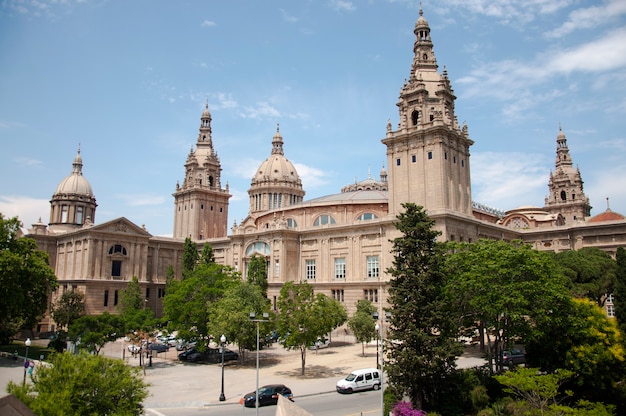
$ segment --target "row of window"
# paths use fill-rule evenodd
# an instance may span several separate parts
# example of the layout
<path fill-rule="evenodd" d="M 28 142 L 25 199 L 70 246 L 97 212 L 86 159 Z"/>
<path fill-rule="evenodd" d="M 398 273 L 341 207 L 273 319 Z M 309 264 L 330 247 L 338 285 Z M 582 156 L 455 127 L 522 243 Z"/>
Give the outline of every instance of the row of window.
<path fill-rule="evenodd" d="M 109 306 L 109 290 L 105 288 L 104 293 L 103 306 Z M 119 301 L 119 290 L 114 290 L 113 301 L 113 306 L 117 306 Z M 165 296 L 165 288 L 158 288 L 157 295 L 158 298 L 161 298 Z M 148 302 L 150 295 L 150 288 L 146 288 L 145 295 L 145 302 Z"/>
<path fill-rule="evenodd" d="M 433 158 L 433 151 L 428 151 L 427 156 L 428 160 L 432 160 Z M 416 164 L 417 160 L 417 156 L 415 155 L 411 155 L 411 162 Z M 396 165 L 399 166 L 401 165 L 401 159 L 397 157 L 396 161 Z M 457 162 L 457 157 L 453 155 L 453 163 L 456 164 Z M 448 156 L 447 152 L 444 152 L 444 159 L 447 160 Z M 461 160 L 461 166 L 464 167 L 464 160 Z"/>
<path fill-rule="evenodd" d="M 379 256 L 366 256 L 366 277 L 375 279 L 379 277 L 380 273 L 379 266 Z M 342 257 L 343 258 L 335 258 L 334 265 L 334 279 L 346 279 L 346 259 Z M 307 259 L 305 262 L 305 274 L 307 280 L 314 280 L 316 277 L 316 259 Z"/>
<path fill-rule="evenodd" d="M 378 303 L 378 289 L 364 289 L 364 299 L 368 300 L 373 303 Z M 344 302 L 344 289 L 332 289 L 331 292 L 332 298 L 340 302 Z"/>

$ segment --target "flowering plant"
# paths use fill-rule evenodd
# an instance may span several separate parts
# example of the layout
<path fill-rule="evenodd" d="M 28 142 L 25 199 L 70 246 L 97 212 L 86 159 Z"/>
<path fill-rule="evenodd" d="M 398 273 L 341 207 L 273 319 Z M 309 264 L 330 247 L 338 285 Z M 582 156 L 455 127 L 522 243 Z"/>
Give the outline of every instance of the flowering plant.
<path fill-rule="evenodd" d="M 397 403 L 394 407 L 391 412 L 393 416 L 426 416 L 428 413 L 420 409 L 413 409 L 412 404 L 409 402 L 402 401 Z"/>

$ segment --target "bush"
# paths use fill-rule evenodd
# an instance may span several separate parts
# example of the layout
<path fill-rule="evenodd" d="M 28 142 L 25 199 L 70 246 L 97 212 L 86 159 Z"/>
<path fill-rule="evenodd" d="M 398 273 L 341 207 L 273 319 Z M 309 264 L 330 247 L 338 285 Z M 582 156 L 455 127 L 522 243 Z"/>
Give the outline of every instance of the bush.
<path fill-rule="evenodd" d="M 417 409 L 413 409 L 411 402 L 401 401 L 396 404 L 391 412 L 393 416 L 425 416 L 428 414 L 421 410 Z"/>

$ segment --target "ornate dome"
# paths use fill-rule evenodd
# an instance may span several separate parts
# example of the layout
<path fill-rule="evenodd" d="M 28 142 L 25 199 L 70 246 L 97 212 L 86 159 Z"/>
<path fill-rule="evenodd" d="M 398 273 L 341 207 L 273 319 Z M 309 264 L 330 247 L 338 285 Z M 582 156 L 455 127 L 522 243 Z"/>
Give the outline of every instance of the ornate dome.
<path fill-rule="evenodd" d="M 82 167 L 83 165 L 79 147 L 76 157 L 75 156 L 73 163 L 72 173 L 60 182 L 54 194 L 55 195 L 61 194 L 70 195 L 82 195 L 90 197 L 93 197 L 93 191 L 91 185 L 84 177 L 82 174 Z"/>
<path fill-rule="evenodd" d="M 277 133 L 273 136 L 272 145 L 272 154 L 261 164 L 252 180 L 252 186 L 266 183 L 270 183 L 283 184 L 290 183 L 301 188 L 301 180 L 293 164 L 284 155 L 282 146 L 283 140 L 277 127 Z"/>

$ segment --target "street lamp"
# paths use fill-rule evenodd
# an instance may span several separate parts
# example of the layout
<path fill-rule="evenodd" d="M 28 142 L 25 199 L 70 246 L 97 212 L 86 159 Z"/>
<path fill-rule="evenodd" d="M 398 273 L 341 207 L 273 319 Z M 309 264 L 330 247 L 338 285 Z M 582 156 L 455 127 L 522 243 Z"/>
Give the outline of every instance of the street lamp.
<path fill-rule="evenodd" d="M 29 347 L 31 344 L 31 339 L 27 338 L 25 342 L 26 349 L 25 352 L 24 371 L 23 380 L 23 386 L 25 386 L 26 378 L 27 371 L 30 364 L 28 358 L 28 351 Z"/>
<path fill-rule="evenodd" d="M 222 368 L 221 389 L 221 395 L 220 393 L 219 401 L 225 401 L 226 399 L 224 393 L 224 351 L 225 347 L 226 339 L 225 335 L 221 334 L 220 340 L 222 348 Z"/>
<path fill-rule="evenodd" d="M 385 320 L 383 321 L 381 318 L 380 325 L 378 323 L 379 315 L 376 310 L 372 315 L 373 318 L 376 323 L 375 328 L 379 337 L 381 341 L 381 350 L 380 371 L 380 375 L 381 407 L 381 415 L 385 416 L 384 415 L 384 382 L 383 378 L 384 368 L 384 349 L 383 326 L 384 321 L 389 322 L 391 316 L 391 312 L 385 312 Z M 377 357 L 378 355 L 378 347 L 377 349 Z"/>
<path fill-rule="evenodd" d="M 378 370 L 379 366 L 379 344 L 380 338 L 379 336 L 380 326 L 377 321 L 375 325 L 376 337 L 376 367 Z"/>
<path fill-rule="evenodd" d="M 256 415 L 258 416 L 259 412 L 259 393 L 258 395 L 259 389 L 259 351 L 260 347 L 259 342 L 259 322 L 269 322 L 269 313 L 264 312 L 262 316 L 263 319 L 256 319 L 256 314 L 252 311 L 249 316 L 251 321 L 256 323 L 257 334 L 256 335 L 256 384 L 255 401 Z"/>

